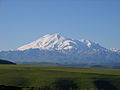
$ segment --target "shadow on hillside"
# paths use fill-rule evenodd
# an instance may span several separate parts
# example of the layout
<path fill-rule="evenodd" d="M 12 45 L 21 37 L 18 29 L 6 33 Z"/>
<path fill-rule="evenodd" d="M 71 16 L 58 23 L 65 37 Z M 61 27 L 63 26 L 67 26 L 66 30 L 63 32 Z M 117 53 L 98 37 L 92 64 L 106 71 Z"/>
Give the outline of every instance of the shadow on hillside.
<path fill-rule="evenodd" d="M 21 88 L 19 87 L 12 86 L 8 86 L 0 85 L 0 90 L 21 90 Z"/>
<path fill-rule="evenodd" d="M 78 89 L 78 87 L 76 83 L 71 79 L 57 79 L 56 81 L 47 86 L 41 87 L 22 87 L 8 86 L 0 85 L 0 90 L 74 90 Z"/>
<path fill-rule="evenodd" d="M 120 90 L 114 86 L 107 81 L 105 80 L 97 80 L 95 81 L 94 82 L 94 83 L 98 89 L 103 90 Z"/>
<path fill-rule="evenodd" d="M 41 87 L 42 88 L 38 87 L 20 87 L 8 86 L 0 85 L 0 90 L 80 90 L 80 86 L 79 88 L 78 86 L 72 79 L 68 79 L 64 78 L 66 79 L 58 79 L 54 82 L 47 86 Z M 109 81 L 103 80 L 97 80 L 95 81 L 94 82 L 94 83 L 96 87 L 97 88 L 99 89 L 97 90 L 120 90 L 120 89 L 117 88 L 108 82 Z"/>
<path fill-rule="evenodd" d="M 69 89 L 74 90 L 75 90 L 79 87 L 77 85 L 73 80 L 69 79 L 59 79 L 57 80 L 49 86 L 52 88 L 50 89 L 55 90 L 71 90 Z"/>

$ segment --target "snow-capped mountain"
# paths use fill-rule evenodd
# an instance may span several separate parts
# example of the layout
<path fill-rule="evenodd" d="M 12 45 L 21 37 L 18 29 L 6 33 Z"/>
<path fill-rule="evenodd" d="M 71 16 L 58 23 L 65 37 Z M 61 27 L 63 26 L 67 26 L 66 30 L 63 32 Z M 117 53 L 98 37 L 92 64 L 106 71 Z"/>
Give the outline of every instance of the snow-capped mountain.
<path fill-rule="evenodd" d="M 5 59 L 13 61 L 16 63 L 21 63 L 28 62 L 26 63 L 33 62 L 38 62 L 36 63 L 45 62 L 60 63 L 65 64 L 63 63 L 72 64 L 81 64 L 85 63 L 92 64 L 90 63 L 99 64 L 120 64 L 120 50 L 112 49 L 107 49 L 97 43 L 95 43 L 89 40 L 77 40 L 66 38 L 62 36 L 59 34 L 49 34 L 42 37 L 37 40 L 25 45 L 20 47 L 15 50 L 11 51 L 1 51 L 0 53 L 0 57 L 1 59 Z"/>
<path fill-rule="evenodd" d="M 21 50 L 21 51 L 29 49 L 35 49 L 50 50 L 71 50 L 75 49 L 73 50 L 77 49 L 75 50 L 82 49 L 104 49 L 103 47 L 96 43 L 94 43 L 88 40 L 76 40 L 65 38 L 59 34 L 49 34 L 47 35 L 46 35 L 38 39 L 39 40 L 33 41 L 33 42 L 18 48 L 17 50 Z"/>

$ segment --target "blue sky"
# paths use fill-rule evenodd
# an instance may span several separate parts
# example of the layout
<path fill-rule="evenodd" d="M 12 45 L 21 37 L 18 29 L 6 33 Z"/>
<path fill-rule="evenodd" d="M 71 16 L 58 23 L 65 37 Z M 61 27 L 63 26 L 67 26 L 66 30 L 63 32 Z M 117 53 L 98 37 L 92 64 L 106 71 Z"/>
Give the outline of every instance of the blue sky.
<path fill-rule="evenodd" d="M 4 50 L 15 49 L 22 45 L 23 45 L 37 39 L 42 36 L 46 34 L 59 33 L 61 33 L 63 36 L 75 39 L 86 39 L 100 43 L 103 46 L 107 48 L 116 48 L 120 49 L 120 0 L 0 0 L 0 50 Z"/>

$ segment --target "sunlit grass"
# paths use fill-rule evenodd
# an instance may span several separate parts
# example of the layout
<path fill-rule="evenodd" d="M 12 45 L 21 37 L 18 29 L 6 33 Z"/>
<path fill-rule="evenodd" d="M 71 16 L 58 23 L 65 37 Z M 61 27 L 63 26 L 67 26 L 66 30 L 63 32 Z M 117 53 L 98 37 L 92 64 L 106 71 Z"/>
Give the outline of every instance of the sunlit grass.
<path fill-rule="evenodd" d="M 53 83 L 57 82 L 59 80 L 65 80 L 63 79 L 71 80 L 80 88 L 95 88 L 97 87 L 95 81 L 100 80 L 104 80 L 104 82 L 108 82 L 115 87 L 120 88 L 120 70 L 108 69 L 91 69 L 75 67 L 65 67 L 47 66 L 43 66 L 25 65 L 0 65 L 0 85 L 16 86 L 23 87 L 40 87 L 51 86 L 52 88 Z"/>

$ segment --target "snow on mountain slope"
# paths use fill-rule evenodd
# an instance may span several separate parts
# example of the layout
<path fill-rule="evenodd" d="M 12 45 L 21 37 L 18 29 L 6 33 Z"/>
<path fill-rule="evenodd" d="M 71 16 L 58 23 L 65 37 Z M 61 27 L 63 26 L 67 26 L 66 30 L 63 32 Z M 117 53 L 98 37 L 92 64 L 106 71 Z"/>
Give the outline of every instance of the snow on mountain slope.
<path fill-rule="evenodd" d="M 21 63 L 28 62 L 26 63 L 33 62 L 38 62 L 36 63 L 43 62 L 48 62 L 57 63 L 66 64 L 64 63 L 73 64 L 79 64 L 83 63 L 92 64 L 92 63 L 97 64 L 120 64 L 120 50 L 112 49 L 107 49 L 103 47 L 97 43 L 95 43 L 89 40 L 77 40 L 65 38 L 59 34 L 49 34 L 39 38 L 39 39 L 28 44 L 18 48 L 17 50 L 9 51 L 1 51 L 0 53 L 0 57 L 1 59 L 5 59 L 10 60 L 17 63 Z"/>
<path fill-rule="evenodd" d="M 88 40 L 77 40 L 69 39 L 65 38 L 59 34 L 50 34 L 46 35 L 42 37 L 35 41 L 33 41 L 33 42 L 18 48 L 17 50 L 21 50 L 21 51 L 29 49 L 36 49 L 51 50 L 64 50 L 79 49 L 91 49 L 89 48 L 97 49 L 95 48 L 100 49 L 104 48 L 102 47 L 98 44 L 92 42 Z"/>
<path fill-rule="evenodd" d="M 118 52 L 119 50 L 115 48 L 110 48 L 110 50 L 114 52 Z"/>
<path fill-rule="evenodd" d="M 115 48 L 111 48 L 109 49 L 113 52 L 117 52 L 116 53 L 120 54 L 120 50 L 119 50 Z"/>

